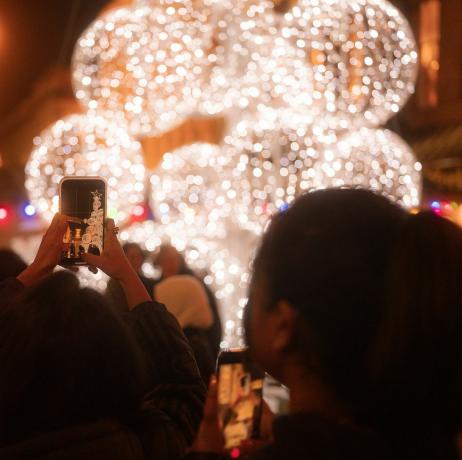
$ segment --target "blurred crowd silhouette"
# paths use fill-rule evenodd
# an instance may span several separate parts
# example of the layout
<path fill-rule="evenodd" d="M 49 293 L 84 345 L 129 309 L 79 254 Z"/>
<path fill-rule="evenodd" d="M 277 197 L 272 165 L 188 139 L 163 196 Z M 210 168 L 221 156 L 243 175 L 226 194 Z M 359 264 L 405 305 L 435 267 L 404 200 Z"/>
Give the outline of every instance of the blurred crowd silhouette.
<path fill-rule="evenodd" d="M 162 276 L 153 280 L 142 273 L 147 254 L 134 242 L 120 246 L 112 219 L 107 221 L 102 255 L 84 254 L 87 263 L 111 276 L 105 294 L 81 287 L 77 277 L 69 270 L 54 270 L 60 263 L 62 241 L 67 225 L 66 216 L 56 215 L 43 239 L 34 261 L 29 266 L 10 250 L 0 250 L 0 459 L 220 459 L 224 458 L 333 460 L 350 459 L 460 459 L 460 436 L 462 428 L 462 302 L 458 291 L 462 277 L 462 229 L 429 211 L 411 214 L 382 196 L 360 189 L 330 189 L 305 194 L 294 201 L 287 210 L 274 216 L 260 242 L 253 266 L 244 323 L 249 354 L 261 368 L 291 390 L 288 414 L 273 414 L 264 406 L 259 439 L 247 440 L 238 450 L 226 451 L 217 412 L 217 383 L 214 372 L 221 339 L 220 313 L 212 291 L 186 264 L 183 255 L 170 245 L 161 246 L 152 259 Z"/>

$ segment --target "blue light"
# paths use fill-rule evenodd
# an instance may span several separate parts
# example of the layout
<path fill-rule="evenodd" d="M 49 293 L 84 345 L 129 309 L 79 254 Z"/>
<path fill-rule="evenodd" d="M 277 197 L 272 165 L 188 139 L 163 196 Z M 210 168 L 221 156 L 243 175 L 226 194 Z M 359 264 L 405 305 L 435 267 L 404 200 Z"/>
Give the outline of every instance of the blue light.
<path fill-rule="evenodd" d="M 279 211 L 283 213 L 284 212 L 288 210 L 289 206 L 289 204 L 288 203 L 284 203 L 279 207 Z"/>
<path fill-rule="evenodd" d="M 36 209 L 32 204 L 28 204 L 24 207 L 24 211 L 25 215 L 29 216 L 30 217 L 34 216 L 36 213 Z"/>
<path fill-rule="evenodd" d="M 431 207 L 434 209 L 440 209 L 441 207 L 440 203 L 438 201 L 434 201 L 431 203 Z"/>

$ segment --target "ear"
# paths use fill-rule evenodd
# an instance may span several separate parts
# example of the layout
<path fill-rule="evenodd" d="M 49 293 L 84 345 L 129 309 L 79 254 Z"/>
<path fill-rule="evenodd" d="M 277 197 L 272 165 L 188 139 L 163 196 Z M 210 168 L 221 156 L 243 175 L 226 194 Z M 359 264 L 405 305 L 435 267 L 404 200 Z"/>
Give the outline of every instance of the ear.
<path fill-rule="evenodd" d="M 276 351 L 283 351 L 290 347 L 294 340 L 295 326 L 298 315 L 297 311 L 293 308 L 289 302 L 282 300 L 281 299 L 271 311 L 272 319 L 271 318 L 273 331 L 271 345 L 272 349 Z"/>

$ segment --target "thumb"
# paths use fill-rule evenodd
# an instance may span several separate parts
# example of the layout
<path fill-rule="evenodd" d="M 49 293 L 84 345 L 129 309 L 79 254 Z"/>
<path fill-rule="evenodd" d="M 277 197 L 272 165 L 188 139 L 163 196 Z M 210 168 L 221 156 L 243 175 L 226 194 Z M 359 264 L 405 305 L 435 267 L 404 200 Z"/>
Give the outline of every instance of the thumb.
<path fill-rule="evenodd" d="M 113 219 L 107 217 L 106 222 L 104 237 L 104 246 L 106 249 L 110 247 L 117 239 L 116 235 L 114 233 L 115 223 Z"/>
<path fill-rule="evenodd" d="M 103 257 L 102 256 L 98 256 L 90 253 L 84 253 L 82 256 L 85 261 L 90 265 L 97 266 L 95 267 L 101 268 L 103 262 L 102 261 Z"/>
<path fill-rule="evenodd" d="M 218 411 L 217 380 L 215 375 L 211 375 L 210 381 L 205 404 L 204 413 L 204 420 L 211 421 L 216 421 L 218 416 Z"/>

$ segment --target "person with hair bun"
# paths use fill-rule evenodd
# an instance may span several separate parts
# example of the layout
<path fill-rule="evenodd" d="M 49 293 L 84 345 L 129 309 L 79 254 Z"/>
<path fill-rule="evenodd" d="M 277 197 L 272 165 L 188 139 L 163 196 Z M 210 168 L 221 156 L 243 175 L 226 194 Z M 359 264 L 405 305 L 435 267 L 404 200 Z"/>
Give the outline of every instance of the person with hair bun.
<path fill-rule="evenodd" d="M 447 460 L 458 459 L 457 438 L 462 426 L 462 299 L 460 293 L 462 274 L 462 231 L 454 224 L 430 212 L 412 215 L 383 197 L 368 191 L 353 189 L 332 189 L 309 193 L 297 199 L 287 211 L 274 217 L 263 238 L 254 263 L 248 303 L 245 313 L 245 328 L 251 353 L 256 361 L 269 373 L 288 387 L 291 393 L 290 414 L 274 419 L 272 440 L 264 447 L 249 454 L 250 459 L 363 460 L 386 459 Z M 191 459 L 216 458 L 224 453 L 216 416 L 216 386 L 211 383 L 204 418 L 190 454 Z"/>

